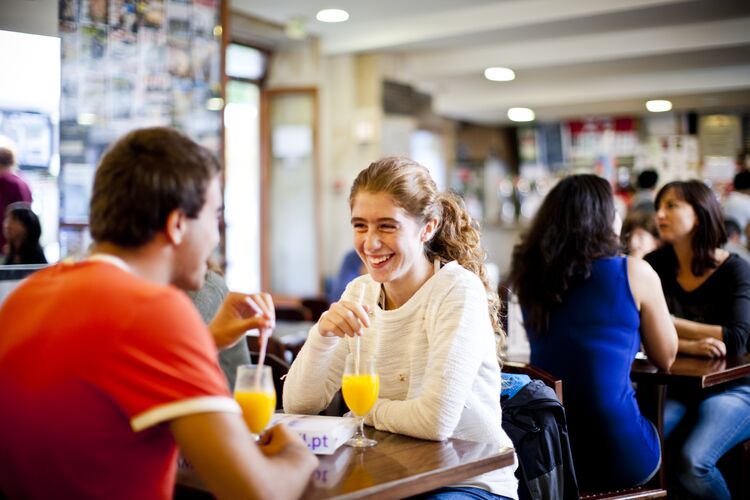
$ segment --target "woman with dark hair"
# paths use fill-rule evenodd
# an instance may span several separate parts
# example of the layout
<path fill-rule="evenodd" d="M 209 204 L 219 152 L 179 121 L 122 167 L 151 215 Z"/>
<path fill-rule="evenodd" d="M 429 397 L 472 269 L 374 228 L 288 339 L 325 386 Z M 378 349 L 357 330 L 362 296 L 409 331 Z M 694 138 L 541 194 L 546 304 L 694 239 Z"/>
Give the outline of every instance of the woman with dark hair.
<path fill-rule="evenodd" d="M 640 413 L 629 377 L 631 364 L 642 343 L 650 360 L 660 369 L 668 369 L 677 354 L 677 338 L 655 272 L 642 260 L 620 255 L 619 224 L 609 182 L 594 175 L 574 175 L 561 180 L 545 198 L 529 230 L 514 249 L 510 277 L 511 287 L 518 296 L 531 344 L 531 363 L 562 379 L 571 444 L 578 482 L 582 490 L 595 491 L 631 487 L 647 482 L 659 469 L 661 456 L 659 438 L 655 426 Z"/>
<path fill-rule="evenodd" d="M 3 233 L 7 242 L 7 255 L 5 261 L 5 265 L 16 264 L 46 264 L 47 261 L 39 241 L 41 234 L 41 226 L 38 218 L 27 204 L 21 202 L 8 205 L 3 222 Z"/>
<path fill-rule="evenodd" d="M 315 414 L 326 408 L 341 386 L 346 355 L 356 349 L 353 337 L 360 336 L 362 354 L 375 354 L 380 383 L 379 396 L 364 422 L 378 429 L 430 440 L 455 438 L 485 443 L 494 447 L 513 445 L 501 426 L 500 368 L 496 354 L 497 311 L 498 299 L 488 282 L 479 230 L 457 195 L 439 192 L 427 169 L 409 158 L 393 157 L 376 161 L 360 172 L 353 184 L 349 198 L 354 246 L 368 273 L 349 282 L 340 300 L 332 305 L 311 330 L 286 379 L 283 394 L 285 412 Z M 462 481 L 456 487 L 431 493 L 430 498 L 461 493 L 468 498 L 517 498 L 517 481 L 510 466 Z"/>
<path fill-rule="evenodd" d="M 727 239 L 720 206 L 713 192 L 699 180 L 667 183 L 656 196 L 657 224 L 664 246 L 648 255 L 646 259 L 660 276 L 663 289 L 679 338 L 679 351 L 686 354 L 711 358 L 747 354 L 750 328 L 750 266 L 739 257 L 721 248 Z M 675 431 L 671 441 L 680 448 L 680 459 L 676 461 L 678 482 L 694 498 L 729 499 L 730 495 L 726 482 L 716 465 L 720 457 L 734 446 L 750 438 L 750 379 L 746 378 L 734 383 L 721 385 L 715 390 L 687 393 L 671 390 L 665 409 L 665 435 L 669 437 Z"/>

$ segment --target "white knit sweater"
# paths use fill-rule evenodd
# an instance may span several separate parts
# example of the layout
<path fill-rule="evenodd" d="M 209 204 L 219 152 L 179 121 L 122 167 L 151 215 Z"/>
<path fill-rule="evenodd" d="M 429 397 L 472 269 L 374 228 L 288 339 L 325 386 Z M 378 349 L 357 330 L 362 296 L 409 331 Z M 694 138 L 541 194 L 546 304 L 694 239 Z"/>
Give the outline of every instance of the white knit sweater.
<path fill-rule="evenodd" d="M 378 429 L 430 440 L 442 440 L 450 437 L 512 448 L 512 443 L 501 427 L 500 371 L 496 356 L 496 346 L 489 316 L 485 289 L 478 277 L 452 261 L 438 271 L 402 306 L 394 310 L 382 310 L 378 305 L 381 287 L 367 274 L 350 282 L 341 299 L 357 302 L 364 286 L 364 303 L 375 311 L 370 328 L 365 330 L 361 343 L 362 353 L 375 353 L 380 382 L 380 396 L 365 422 Z M 307 340 L 291 367 L 284 386 L 283 403 L 285 412 L 312 414 L 323 411 L 340 387 L 346 355 L 354 349 L 354 340 L 320 336 L 316 325 L 312 327 Z M 479 487 L 499 495 L 517 499 L 517 482 L 513 473 L 514 467 L 508 467 L 464 481 L 460 485 Z"/>

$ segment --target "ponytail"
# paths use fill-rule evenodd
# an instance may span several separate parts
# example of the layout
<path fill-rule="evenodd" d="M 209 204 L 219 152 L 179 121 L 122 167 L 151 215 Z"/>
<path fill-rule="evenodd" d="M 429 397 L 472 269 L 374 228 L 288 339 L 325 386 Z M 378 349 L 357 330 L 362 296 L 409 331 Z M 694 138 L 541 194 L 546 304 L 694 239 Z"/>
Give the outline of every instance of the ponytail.
<path fill-rule="evenodd" d="M 482 282 L 486 290 L 490 317 L 494 331 L 500 333 L 502 338 L 503 333 L 498 321 L 500 305 L 497 293 L 490 286 L 488 275 L 485 265 L 486 253 L 481 245 L 481 237 L 478 223 L 471 218 L 462 199 L 454 193 L 445 192 L 437 194 L 437 199 L 440 209 L 440 224 L 435 234 L 425 247 L 425 253 L 430 260 L 439 259 L 442 264 L 455 260 L 463 267 L 477 275 Z"/>

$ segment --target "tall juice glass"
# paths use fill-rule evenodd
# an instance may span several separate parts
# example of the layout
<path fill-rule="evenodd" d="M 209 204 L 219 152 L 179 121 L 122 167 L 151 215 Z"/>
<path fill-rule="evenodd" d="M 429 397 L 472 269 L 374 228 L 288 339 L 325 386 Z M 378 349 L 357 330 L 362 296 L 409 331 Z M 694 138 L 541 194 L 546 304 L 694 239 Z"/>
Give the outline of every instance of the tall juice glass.
<path fill-rule="evenodd" d="M 342 391 L 344 399 L 348 407 L 359 419 L 359 427 L 357 433 L 345 443 L 349 446 L 360 448 L 375 446 L 377 441 L 365 437 L 363 429 L 364 418 L 376 402 L 379 391 L 379 377 L 375 368 L 375 358 L 371 355 L 360 354 L 358 361 L 356 352 L 348 355 L 346 359 L 345 368 L 342 380 Z"/>
<path fill-rule="evenodd" d="M 250 431 L 257 440 L 259 436 L 266 427 L 276 407 L 276 395 L 270 366 L 240 365 L 237 369 L 234 397 L 242 409 L 244 419 Z"/>

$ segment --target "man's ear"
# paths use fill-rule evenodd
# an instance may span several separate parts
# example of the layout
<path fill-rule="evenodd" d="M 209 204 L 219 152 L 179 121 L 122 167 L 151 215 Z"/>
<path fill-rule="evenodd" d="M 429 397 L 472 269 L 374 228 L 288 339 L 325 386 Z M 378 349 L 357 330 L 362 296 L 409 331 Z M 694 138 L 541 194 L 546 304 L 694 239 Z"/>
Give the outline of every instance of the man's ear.
<path fill-rule="evenodd" d="M 186 226 L 186 216 L 181 210 L 175 209 L 170 212 L 166 222 L 165 233 L 169 242 L 175 245 L 180 245 L 184 235 Z"/>
<path fill-rule="evenodd" d="M 428 220 L 424 227 L 423 226 L 421 238 L 422 242 L 429 242 L 433 237 L 437 229 L 440 221 L 436 218 Z"/>

